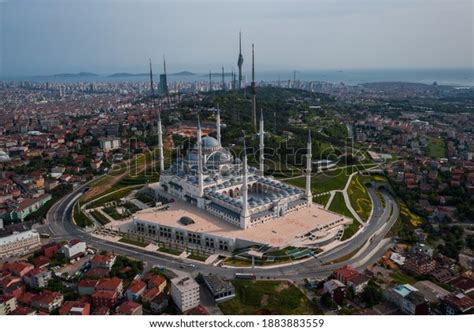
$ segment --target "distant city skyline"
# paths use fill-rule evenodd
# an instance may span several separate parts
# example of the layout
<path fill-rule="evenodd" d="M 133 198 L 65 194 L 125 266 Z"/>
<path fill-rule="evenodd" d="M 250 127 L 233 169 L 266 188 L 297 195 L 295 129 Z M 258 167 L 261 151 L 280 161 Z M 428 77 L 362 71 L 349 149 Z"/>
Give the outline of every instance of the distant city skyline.
<path fill-rule="evenodd" d="M 169 73 L 185 70 L 199 73 L 216 72 L 224 65 L 226 72 L 237 71 L 237 58 L 239 51 L 239 31 L 242 31 L 243 72 L 248 75 L 250 71 L 251 43 L 255 43 L 257 72 L 275 70 L 376 69 L 473 68 L 473 39 L 472 2 L 468 0 L 438 0 L 430 1 L 416 0 L 308 1 L 303 0 L 270 2 L 266 0 L 248 1 L 139 1 L 135 2 L 107 0 L 92 1 L 22 0 L 0 2 L 0 77 L 42 75 L 85 71 L 106 74 L 121 72 L 139 73 L 147 71 L 148 57 L 158 64 L 165 53 Z M 157 66 L 155 72 L 160 74 L 161 68 Z"/>

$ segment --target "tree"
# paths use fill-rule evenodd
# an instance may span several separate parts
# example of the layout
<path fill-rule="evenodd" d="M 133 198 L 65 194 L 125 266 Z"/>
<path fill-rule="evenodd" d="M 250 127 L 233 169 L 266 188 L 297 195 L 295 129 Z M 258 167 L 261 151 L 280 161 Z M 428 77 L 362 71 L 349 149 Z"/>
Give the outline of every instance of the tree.
<path fill-rule="evenodd" d="M 374 282 L 371 279 L 368 284 L 364 289 L 360 296 L 361 301 L 365 303 L 370 308 L 377 304 L 381 301 L 383 296 L 381 288 Z"/>
<path fill-rule="evenodd" d="M 468 235 L 466 239 L 466 244 L 469 249 L 474 250 L 474 235 L 472 234 L 470 235 Z"/>
<path fill-rule="evenodd" d="M 323 306 L 329 309 L 334 309 L 336 308 L 336 304 L 333 300 L 329 292 L 325 292 L 321 297 L 321 299 L 320 301 Z"/>
<path fill-rule="evenodd" d="M 353 300 L 354 299 L 356 294 L 355 293 L 354 287 L 353 286 L 349 286 L 346 293 L 346 297 L 350 300 Z"/>

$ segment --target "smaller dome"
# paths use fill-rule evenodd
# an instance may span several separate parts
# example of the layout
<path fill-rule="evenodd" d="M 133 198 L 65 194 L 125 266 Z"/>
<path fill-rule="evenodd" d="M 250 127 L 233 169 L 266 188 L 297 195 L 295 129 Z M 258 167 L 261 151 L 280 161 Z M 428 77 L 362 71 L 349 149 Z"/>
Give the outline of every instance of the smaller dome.
<path fill-rule="evenodd" d="M 184 216 L 179 219 L 179 223 L 180 223 L 186 226 L 190 225 L 195 223 L 194 220 L 189 217 L 185 216 Z"/>

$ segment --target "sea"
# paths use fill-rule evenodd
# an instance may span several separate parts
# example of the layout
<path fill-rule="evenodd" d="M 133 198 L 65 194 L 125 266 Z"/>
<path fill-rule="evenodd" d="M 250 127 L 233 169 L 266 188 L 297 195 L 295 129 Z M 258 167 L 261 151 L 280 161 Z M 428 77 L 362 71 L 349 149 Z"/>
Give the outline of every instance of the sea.
<path fill-rule="evenodd" d="M 374 82 L 405 82 L 429 84 L 437 83 L 439 85 L 474 87 L 474 68 L 469 68 L 465 69 L 372 69 L 357 69 L 331 70 L 327 69 L 323 70 L 273 70 L 257 72 L 256 79 L 257 82 L 274 82 L 279 81 L 283 84 L 289 80 L 293 80 L 296 76 L 296 80 L 305 81 L 325 82 L 335 84 L 355 85 Z M 43 76 L 25 77 L 14 77 L 2 79 L 6 80 L 46 82 L 62 82 L 66 83 L 83 82 L 124 82 L 129 81 L 133 82 L 148 81 L 149 77 L 145 75 L 141 76 L 117 77 L 111 77 L 107 74 L 97 76 L 65 77 Z M 169 74 L 167 78 L 169 82 L 179 82 L 208 81 L 208 73 L 196 73 L 192 75 L 177 75 Z M 216 72 L 213 76 L 212 80 L 216 82 L 221 82 L 221 74 Z M 246 82 L 250 82 L 250 73 L 245 73 L 244 77 Z M 230 80 L 230 75 L 226 74 L 225 80 Z"/>

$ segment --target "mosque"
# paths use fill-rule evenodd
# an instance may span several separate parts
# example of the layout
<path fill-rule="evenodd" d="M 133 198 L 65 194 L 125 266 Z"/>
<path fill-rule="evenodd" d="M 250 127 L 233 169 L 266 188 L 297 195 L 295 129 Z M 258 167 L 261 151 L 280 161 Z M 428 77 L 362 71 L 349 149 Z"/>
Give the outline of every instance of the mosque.
<path fill-rule="evenodd" d="M 216 138 L 202 135 L 199 119 L 196 133 L 197 141 L 195 146 L 183 157 L 179 159 L 168 169 L 164 169 L 161 117 L 158 117 L 158 127 L 161 175 L 159 182 L 148 185 L 158 196 L 164 197 L 171 201 L 165 208 L 156 208 L 146 209 L 135 214 L 133 218 L 133 224 L 136 231 L 155 237 L 159 240 L 165 240 L 194 245 L 225 251 L 256 244 L 274 247 L 297 246 L 318 246 L 341 237 L 345 225 L 350 223 L 351 219 L 324 209 L 322 206 L 313 203 L 311 187 L 311 136 L 308 132 L 305 177 L 306 184 L 304 190 L 284 183 L 264 175 L 264 154 L 259 152 L 259 169 L 247 165 L 247 155 L 244 147 L 242 159 L 233 156 L 230 151 L 221 145 L 221 132 L 220 113 L 217 109 L 216 120 Z M 264 151 L 264 119 L 261 113 L 259 132 L 259 151 Z"/>

